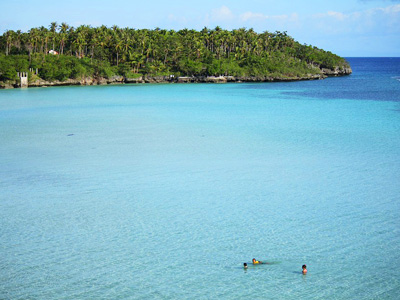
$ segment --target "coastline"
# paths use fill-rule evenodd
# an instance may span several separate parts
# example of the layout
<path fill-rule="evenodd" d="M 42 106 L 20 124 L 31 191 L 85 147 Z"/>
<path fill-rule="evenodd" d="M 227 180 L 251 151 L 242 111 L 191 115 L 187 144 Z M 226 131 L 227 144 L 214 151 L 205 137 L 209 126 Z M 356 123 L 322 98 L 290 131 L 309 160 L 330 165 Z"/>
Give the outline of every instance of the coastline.
<path fill-rule="evenodd" d="M 130 84 L 134 83 L 138 84 L 151 83 L 204 83 L 253 82 L 287 82 L 294 81 L 321 80 L 330 77 L 334 77 L 350 75 L 352 73 L 352 69 L 350 68 L 321 69 L 321 74 L 308 74 L 305 76 L 294 76 L 290 77 L 286 76 L 279 77 L 263 76 L 241 76 L 237 77 L 233 76 L 183 76 L 179 77 L 163 76 L 150 76 L 146 75 L 135 78 L 130 78 L 118 75 L 108 78 L 98 77 L 100 78 L 86 77 L 79 79 L 68 79 L 64 81 L 47 81 L 42 79 L 38 79 L 29 82 L 28 87 L 39 87 L 62 86 L 84 85 L 88 86 L 93 85 L 105 85 L 126 84 Z M 7 89 L 20 88 L 20 84 L 18 80 L 13 82 L 0 82 L 0 89 Z"/>

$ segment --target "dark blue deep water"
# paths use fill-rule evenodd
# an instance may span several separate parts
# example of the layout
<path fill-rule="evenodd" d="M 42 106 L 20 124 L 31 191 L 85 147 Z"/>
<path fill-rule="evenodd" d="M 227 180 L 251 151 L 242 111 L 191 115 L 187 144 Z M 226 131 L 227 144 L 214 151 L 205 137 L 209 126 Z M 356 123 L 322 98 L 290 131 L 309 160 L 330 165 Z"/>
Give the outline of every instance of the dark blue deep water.
<path fill-rule="evenodd" d="M 344 77 L 336 82 L 329 80 L 325 86 L 325 89 L 319 88 L 318 91 L 312 90 L 297 94 L 309 97 L 324 98 L 364 100 L 385 101 L 399 101 L 399 93 L 398 84 L 400 80 L 400 58 L 347 58 L 354 70 L 354 74 L 348 77 Z"/>
<path fill-rule="evenodd" d="M 348 58 L 354 73 L 350 76 L 314 81 L 278 83 L 133 85 L 20 89 L 0 91 L 0 299 L 399 299 L 400 280 L 400 58 Z M 253 257 L 270 263 L 255 266 L 249 263 Z M 308 275 L 301 275 L 301 264 L 307 264 Z M 242 269 L 243 261 L 251 265 L 247 270 Z"/>

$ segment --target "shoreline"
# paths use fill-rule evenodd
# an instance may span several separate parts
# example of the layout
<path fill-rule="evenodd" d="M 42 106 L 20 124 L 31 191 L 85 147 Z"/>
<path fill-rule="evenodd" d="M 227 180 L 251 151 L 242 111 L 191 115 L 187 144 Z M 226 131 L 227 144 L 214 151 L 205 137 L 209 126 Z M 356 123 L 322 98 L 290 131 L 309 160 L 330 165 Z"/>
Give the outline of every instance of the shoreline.
<path fill-rule="evenodd" d="M 305 76 L 282 77 L 260 76 L 188 76 L 175 77 L 171 76 L 142 76 L 135 78 L 130 78 L 117 75 L 110 78 L 99 78 L 87 77 L 79 79 L 68 79 L 64 81 L 48 81 L 41 79 L 34 80 L 28 83 L 28 87 L 68 86 L 81 85 L 81 86 L 100 85 L 130 84 L 134 83 L 138 84 L 151 83 L 224 83 L 259 82 L 289 82 L 296 81 L 321 80 L 330 77 L 334 77 L 350 75 L 352 72 L 351 68 L 347 68 L 341 69 L 337 68 L 333 70 L 329 69 L 321 69 L 321 74 L 308 74 Z M 6 89 L 21 88 L 18 80 L 13 82 L 0 82 L 0 89 Z"/>

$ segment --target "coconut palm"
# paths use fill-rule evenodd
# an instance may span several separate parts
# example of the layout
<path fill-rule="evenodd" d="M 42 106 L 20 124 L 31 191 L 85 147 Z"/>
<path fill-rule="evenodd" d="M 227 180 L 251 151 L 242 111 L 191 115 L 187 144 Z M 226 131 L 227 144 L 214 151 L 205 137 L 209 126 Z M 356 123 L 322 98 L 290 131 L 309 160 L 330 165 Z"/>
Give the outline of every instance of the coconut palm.
<path fill-rule="evenodd" d="M 60 38 L 60 54 L 63 54 L 66 40 L 67 40 L 68 34 L 68 30 L 70 27 L 69 25 L 64 22 L 59 26 L 60 32 L 59 34 Z"/>
<path fill-rule="evenodd" d="M 49 27 L 50 33 L 51 31 L 52 46 L 52 50 L 55 50 L 55 45 L 57 34 L 57 30 L 58 26 L 57 22 L 52 22 Z"/>
<path fill-rule="evenodd" d="M 15 38 L 15 32 L 12 30 L 7 30 L 4 35 L 5 35 L 6 45 L 5 54 L 8 55 L 11 50 L 11 47 L 13 42 Z"/>

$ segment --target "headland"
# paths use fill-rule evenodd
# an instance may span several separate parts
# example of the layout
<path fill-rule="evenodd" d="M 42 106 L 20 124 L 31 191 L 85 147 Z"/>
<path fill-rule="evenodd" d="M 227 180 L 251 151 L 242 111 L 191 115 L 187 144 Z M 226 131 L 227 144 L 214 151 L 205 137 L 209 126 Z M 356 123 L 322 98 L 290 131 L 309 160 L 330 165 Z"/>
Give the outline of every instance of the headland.
<path fill-rule="evenodd" d="M 251 29 L 242 28 L 230 31 L 217 27 L 213 29 L 204 28 L 200 31 L 184 29 L 179 31 L 158 29 L 150 30 L 100 26 L 96 28 L 84 25 L 75 28 L 63 23 L 59 25 L 54 22 L 48 27 L 33 28 L 27 32 L 7 30 L 0 38 L 0 88 L 55 86 L 68 85 L 93 85 L 135 83 L 214 83 L 237 82 L 268 82 L 324 79 L 328 76 L 339 76 L 352 74 L 351 66 L 344 58 L 314 46 L 299 43 L 284 32 L 268 32 L 258 33 Z"/>

